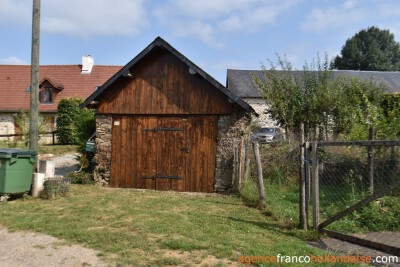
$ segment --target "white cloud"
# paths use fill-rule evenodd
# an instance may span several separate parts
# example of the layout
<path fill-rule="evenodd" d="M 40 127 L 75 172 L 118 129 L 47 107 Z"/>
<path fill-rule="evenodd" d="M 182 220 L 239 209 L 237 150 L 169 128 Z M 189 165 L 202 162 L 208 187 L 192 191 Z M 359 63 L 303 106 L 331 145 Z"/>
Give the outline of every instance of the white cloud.
<path fill-rule="evenodd" d="M 211 46 L 220 48 L 224 45 L 222 43 L 215 39 L 215 29 L 209 24 L 204 22 L 198 21 L 191 21 L 184 24 L 178 23 L 176 23 L 174 27 L 175 29 L 175 35 L 180 37 L 191 36 L 197 37 L 205 43 Z"/>
<path fill-rule="evenodd" d="M 14 56 L 11 56 L 7 58 L 0 59 L 0 64 L 11 65 L 28 65 L 29 63 L 19 58 Z"/>
<path fill-rule="evenodd" d="M 32 1 L 20 0 L 0 0 L 0 21 L 10 22 L 17 23 L 31 23 L 32 15 Z"/>
<path fill-rule="evenodd" d="M 198 1 L 176 0 L 169 0 L 164 4 L 159 6 L 154 10 L 153 14 L 162 25 L 170 27 L 174 36 L 193 36 L 197 37 L 205 43 L 212 46 L 223 47 L 223 44 L 218 40 L 220 35 L 227 32 L 254 32 L 263 29 L 267 26 L 276 22 L 279 16 L 299 2 L 299 0 L 283 0 L 279 1 L 265 0 L 206 0 Z"/>
<path fill-rule="evenodd" d="M 345 9 L 350 9 L 354 8 L 357 4 L 358 2 L 359 4 L 359 0 L 345 0 L 342 6 Z"/>
<path fill-rule="evenodd" d="M 132 35 L 136 34 L 148 24 L 145 10 L 143 6 L 143 0 L 84 0 L 70 0 L 68 1 L 62 0 L 45 1 L 46 5 L 42 5 L 44 17 L 43 20 L 43 30 L 48 32 L 82 36 L 101 35 Z"/>
<path fill-rule="evenodd" d="M 89 37 L 95 35 L 105 35 L 109 36 L 118 35 L 135 35 L 149 24 L 144 6 L 144 0 L 67 0 L 47 0 L 41 2 L 41 30 L 46 32 L 84 37 Z M 22 0 L 0 0 L 0 21 L 31 23 L 32 11 L 32 1 Z"/>
<path fill-rule="evenodd" d="M 324 8 L 316 8 L 312 9 L 301 26 L 303 30 L 316 31 L 325 31 L 333 29 L 341 28 L 347 25 L 352 25 L 356 22 L 362 21 L 368 17 L 369 11 L 361 6 L 356 4 L 360 2 L 350 0 L 345 2 L 342 6 L 332 6 Z"/>

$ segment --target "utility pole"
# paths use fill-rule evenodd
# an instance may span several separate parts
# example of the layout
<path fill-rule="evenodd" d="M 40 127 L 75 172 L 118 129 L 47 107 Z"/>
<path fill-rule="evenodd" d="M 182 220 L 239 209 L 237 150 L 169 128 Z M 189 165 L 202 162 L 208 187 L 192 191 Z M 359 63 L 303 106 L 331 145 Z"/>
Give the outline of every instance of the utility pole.
<path fill-rule="evenodd" d="M 39 89 L 39 55 L 40 33 L 40 0 L 33 0 L 33 5 L 32 28 L 32 39 L 31 62 L 31 73 L 30 96 L 30 123 L 29 134 L 30 138 L 29 147 L 30 150 L 38 150 L 38 133 L 39 135 L 38 126 L 38 121 L 39 113 L 38 109 Z"/>

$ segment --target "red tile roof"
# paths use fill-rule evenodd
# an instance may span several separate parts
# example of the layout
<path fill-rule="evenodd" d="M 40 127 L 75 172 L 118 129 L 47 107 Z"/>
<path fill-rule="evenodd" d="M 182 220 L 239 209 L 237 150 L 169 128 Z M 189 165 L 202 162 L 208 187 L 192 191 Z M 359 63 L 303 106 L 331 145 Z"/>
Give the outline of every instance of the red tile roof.
<path fill-rule="evenodd" d="M 123 66 L 108 66 L 94 65 L 91 74 L 81 74 L 82 65 L 42 65 L 39 71 L 40 81 L 48 80 L 53 86 L 64 87 L 58 94 L 53 104 L 39 104 L 39 111 L 44 112 L 56 112 L 59 101 L 64 98 L 75 97 L 85 99 L 95 91 L 96 87 L 101 85 L 114 75 Z M 28 110 L 30 105 L 30 94 L 27 90 L 30 84 L 30 65 L 0 65 L 0 112 L 11 112 L 23 110 Z"/>

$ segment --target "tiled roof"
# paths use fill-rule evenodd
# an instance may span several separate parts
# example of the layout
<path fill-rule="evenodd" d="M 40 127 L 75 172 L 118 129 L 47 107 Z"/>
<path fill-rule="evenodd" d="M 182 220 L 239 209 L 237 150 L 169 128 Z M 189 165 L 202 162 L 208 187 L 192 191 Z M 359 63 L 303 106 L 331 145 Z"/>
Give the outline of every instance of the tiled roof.
<path fill-rule="evenodd" d="M 240 97 L 245 98 L 260 98 L 261 95 L 258 89 L 253 83 L 252 79 L 252 75 L 256 75 L 262 79 L 265 79 L 262 70 L 238 70 L 228 69 L 227 74 L 227 88 L 235 94 Z M 335 76 L 356 77 L 362 80 L 367 80 L 372 78 L 379 83 L 381 82 L 386 83 L 387 87 L 386 93 L 400 93 L 400 72 L 369 71 L 336 70 L 331 72 Z"/>
<path fill-rule="evenodd" d="M 107 66 L 95 65 L 90 74 L 81 74 L 82 65 L 44 65 L 39 68 L 40 82 L 46 80 L 58 89 L 62 89 L 58 94 L 53 104 L 39 104 L 39 110 L 42 112 L 56 112 L 59 101 L 64 98 L 75 97 L 85 99 L 94 92 L 97 86 L 100 86 L 121 69 L 121 66 Z M 28 90 L 30 83 L 30 65 L 0 65 L 0 112 L 28 110 L 30 106 L 30 94 Z"/>

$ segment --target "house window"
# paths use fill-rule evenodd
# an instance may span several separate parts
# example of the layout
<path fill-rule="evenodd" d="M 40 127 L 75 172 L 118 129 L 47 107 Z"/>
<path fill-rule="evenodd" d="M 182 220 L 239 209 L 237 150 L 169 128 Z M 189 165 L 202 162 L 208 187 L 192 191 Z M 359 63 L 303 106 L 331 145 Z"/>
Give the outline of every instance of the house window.
<path fill-rule="evenodd" d="M 41 93 L 40 102 L 43 104 L 52 104 L 53 102 L 54 95 L 53 94 L 53 88 L 49 87 L 46 87 L 42 89 Z"/>

